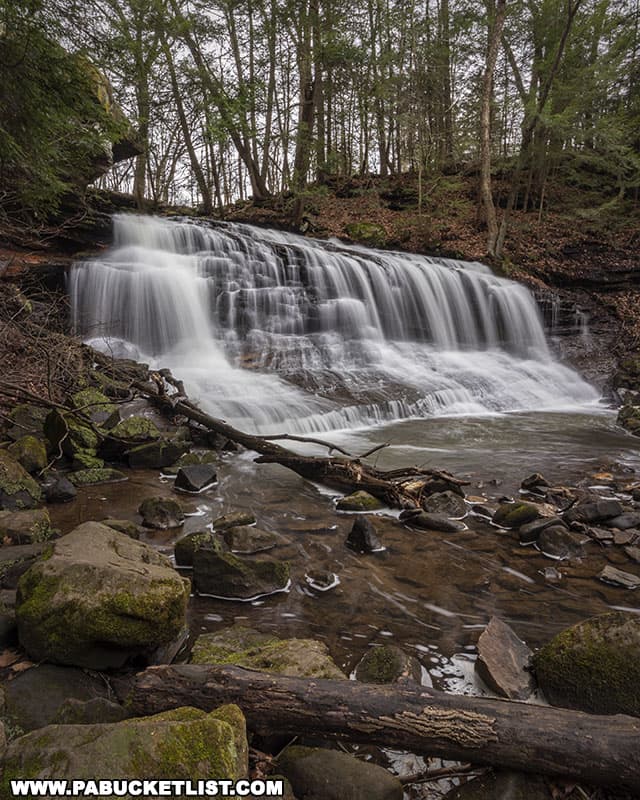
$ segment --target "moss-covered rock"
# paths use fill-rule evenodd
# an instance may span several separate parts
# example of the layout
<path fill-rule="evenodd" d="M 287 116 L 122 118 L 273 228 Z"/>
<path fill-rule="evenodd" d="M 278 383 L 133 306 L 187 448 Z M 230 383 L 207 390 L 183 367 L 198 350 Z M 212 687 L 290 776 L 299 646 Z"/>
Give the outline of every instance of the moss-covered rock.
<path fill-rule="evenodd" d="M 376 498 L 366 491 L 360 490 L 342 498 L 337 503 L 337 509 L 345 511 L 370 511 L 382 508 L 383 504 Z"/>
<path fill-rule="evenodd" d="M 118 470 L 112 468 L 105 467 L 99 468 L 85 469 L 73 472 L 69 475 L 69 479 L 73 485 L 77 487 L 102 483 L 111 482 L 116 482 L 126 480 L 126 475 Z"/>
<path fill-rule="evenodd" d="M 237 512 L 230 512 L 214 520 L 212 524 L 212 529 L 215 531 L 223 531 L 233 527 L 251 525 L 256 523 L 256 518 L 252 511 L 239 511 Z"/>
<path fill-rule="evenodd" d="M 186 535 L 176 542 L 174 548 L 174 554 L 176 562 L 179 566 L 193 566 L 193 557 L 197 548 L 213 541 L 216 535 L 208 531 L 197 531 Z"/>
<path fill-rule="evenodd" d="M 160 432 L 154 422 L 147 418 L 139 416 L 132 416 L 120 422 L 112 429 L 111 434 L 117 438 L 123 439 L 129 442 L 144 442 L 160 438 Z"/>
<path fill-rule="evenodd" d="M 68 429 L 68 434 L 62 443 L 63 452 L 71 459 L 79 452 L 95 455 L 99 442 L 98 436 L 91 427 L 83 424 L 73 417 L 68 414 L 65 418 Z"/>
<path fill-rule="evenodd" d="M 246 777 L 248 769 L 248 752 L 245 719 L 238 707 L 228 706 L 209 713 L 192 708 L 183 708 L 149 717 L 131 719 L 116 723 L 72 725 L 51 725 L 21 737 L 10 744 L 6 754 L 0 792 L 0 796 L 9 797 L 10 780 L 14 778 L 41 779 L 94 779 L 107 776 L 120 779 L 182 779 L 186 780 L 227 779 L 235 780 Z"/>
<path fill-rule="evenodd" d="M 100 469 L 104 468 L 105 464 L 103 460 L 99 458 L 95 455 L 95 451 L 91 451 L 77 450 L 74 454 L 72 464 L 73 469 L 77 471 Z"/>
<path fill-rule="evenodd" d="M 20 511 L 0 511 L 0 540 L 9 540 L 11 544 L 19 545 L 43 542 L 51 538 L 53 534 L 50 518 L 46 508 Z"/>
<path fill-rule="evenodd" d="M 169 475 L 176 475 L 181 467 L 188 466 L 215 463 L 219 460 L 216 451 L 211 450 L 203 452 L 189 452 L 185 453 L 173 463 L 165 468 L 165 473 Z"/>
<path fill-rule="evenodd" d="M 141 516 L 145 527 L 153 528 L 162 530 L 179 527 L 184 523 L 184 512 L 180 503 L 173 499 L 164 497 L 154 497 L 145 499 L 138 508 L 138 512 Z"/>
<path fill-rule="evenodd" d="M 188 450 L 189 444 L 183 440 L 168 439 L 155 439 L 155 440 L 141 444 L 127 450 L 123 455 L 131 468 L 163 469 L 174 462 L 182 454 Z"/>
<path fill-rule="evenodd" d="M 640 619 L 635 613 L 617 611 L 601 615 L 584 621 L 558 634 L 534 656 L 533 663 L 540 688 L 552 704 L 578 709 L 593 713 L 612 714 L 621 713 L 640 716 Z"/>
<path fill-rule="evenodd" d="M 72 401 L 74 406 L 82 416 L 84 416 L 96 424 L 101 424 L 116 410 L 117 406 L 101 391 L 93 387 L 88 387 L 76 393 L 72 396 Z"/>
<path fill-rule="evenodd" d="M 8 447 L 8 451 L 23 467 L 27 472 L 32 473 L 40 472 L 45 469 L 48 463 L 46 448 L 42 440 L 32 435 L 27 435 L 19 439 Z"/>
<path fill-rule="evenodd" d="M 388 240 L 386 232 L 382 226 L 376 223 L 366 222 L 355 222 L 346 225 L 345 230 L 350 239 L 368 246 L 379 248 L 385 246 Z"/>
<path fill-rule="evenodd" d="M 38 506 L 42 501 L 42 493 L 39 485 L 14 458 L 7 450 L 0 450 L 0 509 L 12 510 L 29 509 Z"/>
<path fill-rule="evenodd" d="M 231 664 L 255 670 L 300 677 L 346 680 L 347 676 L 338 668 L 330 656 L 324 643 L 311 639 L 291 639 L 283 640 L 271 634 L 264 634 L 252 629 L 237 625 L 214 633 L 198 636 L 191 654 L 191 663 L 200 664 Z"/>
<path fill-rule="evenodd" d="M 53 544 L 50 557 L 33 565 L 21 578 L 18 587 L 16 611 L 20 641 L 33 659 L 100 669 L 123 666 L 133 655 L 151 659 L 157 649 L 174 641 L 183 632 L 190 583 L 178 575 L 167 559 L 150 546 L 136 541 L 100 523 L 90 522 L 82 525 Z"/>
<path fill-rule="evenodd" d="M 619 409 L 617 420 L 618 424 L 633 434 L 640 436 L 640 405 L 630 402 L 628 402 Z"/>
<path fill-rule="evenodd" d="M 47 409 L 38 406 L 26 404 L 20 404 L 12 409 L 9 415 L 10 424 L 7 431 L 8 435 L 14 442 L 27 435 L 31 435 L 41 439 L 44 435 L 44 422 L 48 413 Z"/>
<path fill-rule="evenodd" d="M 422 671 L 420 664 L 416 658 L 407 654 L 400 648 L 394 645 L 388 644 L 377 647 L 373 647 L 368 650 L 357 665 L 355 673 L 357 680 L 365 683 L 386 684 L 409 680 L 420 683 Z"/>
<path fill-rule="evenodd" d="M 498 525 L 505 528 L 517 528 L 538 519 L 542 515 L 539 508 L 534 503 L 518 502 L 512 503 L 502 503 L 498 508 L 494 515 L 493 520 L 494 524 Z"/>

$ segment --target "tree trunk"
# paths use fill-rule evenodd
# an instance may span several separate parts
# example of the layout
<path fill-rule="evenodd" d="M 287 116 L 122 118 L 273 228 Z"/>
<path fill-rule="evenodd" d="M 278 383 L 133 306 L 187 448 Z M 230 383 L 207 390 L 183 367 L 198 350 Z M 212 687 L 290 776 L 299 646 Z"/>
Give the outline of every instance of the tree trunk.
<path fill-rule="evenodd" d="M 257 732 L 328 736 L 402 749 L 421 754 L 579 780 L 586 783 L 640 789 L 640 719 L 622 715 L 610 717 L 516 702 L 448 694 L 420 686 L 375 686 L 349 681 L 298 678 L 270 675 L 230 666 L 179 665 L 148 668 L 119 689 L 134 715 L 148 715 L 183 706 L 195 706 L 209 711 L 224 703 L 237 703 L 245 714 L 249 727 Z"/>

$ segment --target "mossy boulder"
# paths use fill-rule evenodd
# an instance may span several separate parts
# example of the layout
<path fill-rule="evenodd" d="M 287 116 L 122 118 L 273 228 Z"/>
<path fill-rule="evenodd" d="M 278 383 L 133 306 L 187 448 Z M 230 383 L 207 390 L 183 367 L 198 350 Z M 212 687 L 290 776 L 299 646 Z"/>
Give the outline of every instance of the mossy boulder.
<path fill-rule="evenodd" d="M 105 464 L 103 460 L 99 458 L 95 455 L 95 451 L 89 451 L 77 450 L 74 454 L 72 464 L 73 469 L 77 471 L 100 469 L 104 468 Z"/>
<path fill-rule="evenodd" d="M 20 641 L 33 659 L 96 669 L 118 668 L 135 656 L 152 661 L 155 652 L 179 638 L 183 633 L 190 584 L 174 570 L 168 560 L 149 545 L 136 541 L 100 523 L 87 522 L 54 543 L 48 558 L 35 563 L 22 577 L 18 585 L 16 613 Z"/>
<path fill-rule="evenodd" d="M 172 463 L 189 449 L 189 444 L 183 440 L 179 440 L 173 439 L 158 439 L 140 444 L 127 450 L 124 455 L 128 465 L 132 468 L 163 469 Z"/>
<path fill-rule="evenodd" d="M 347 676 L 338 668 L 330 656 L 324 643 L 311 639 L 289 639 L 283 640 L 276 636 L 238 625 L 217 632 L 199 636 L 194 644 L 191 656 L 191 663 L 200 664 L 231 664 L 250 669 L 299 677 L 346 680 Z"/>
<path fill-rule="evenodd" d="M 357 681 L 376 684 L 387 684 L 412 680 L 420 684 L 422 675 L 421 665 L 415 657 L 409 655 L 396 645 L 386 644 L 377 647 L 373 647 L 368 650 L 357 665 L 355 673 Z"/>
<path fill-rule="evenodd" d="M 45 508 L 20 511 L 0 511 L 0 541 L 7 541 L 15 545 L 29 544 L 47 541 L 53 535 L 50 518 Z"/>
<path fill-rule="evenodd" d="M 248 751 L 245 719 L 237 706 L 224 706 L 210 713 L 186 707 L 148 717 L 128 719 L 117 723 L 69 725 L 51 725 L 14 740 L 7 749 L 0 789 L 0 796 L 9 797 L 10 780 L 14 778 L 37 779 L 92 779 L 110 777 L 121 779 L 181 779 L 188 780 L 227 779 L 236 780 L 248 776 Z"/>
<path fill-rule="evenodd" d="M 141 516 L 145 527 L 164 530 L 181 526 L 184 522 L 185 517 L 183 509 L 180 503 L 171 498 L 161 497 L 154 497 L 145 499 L 138 508 L 138 512 Z"/>
<path fill-rule="evenodd" d="M 23 467 L 27 472 L 32 473 L 40 472 L 46 468 L 48 461 L 46 449 L 42 440 L 32 435 L 27 435 L 19 439 L 8 447 L 8 451 Z"/>
<path fill-rule="evenodd" d="M 196 592 L 217 597 L 241 599 L 245 600 L 284 590 L 288 585 L 290 573 L 290 564 L 284 561 L 239 557 L 231 553 L 224 543 L 216 538 L 198 547 L 193 554 L 193 581 Z"/>
<path fill-rule="evenodd" d="M 9 420 L 10 424 L 7 431 L 8 436 L 15 442 L 26 435 L 31 435 L 41 439 L 44 435 L 44 422 L 47 416 L 48 412 L 45 408 L 38 406 L 26 404 L 20 404 L 12 409 L 9 415 Z"/>
<path fill-rule="evenodd" d="M 98 436 L 91 427 L 83 424 L 71 416 L 67 415 L 65 419 L 68 429 L 68 434 L 62 443 L 62 447 L 63 451 L 69 458 L 73 458 L 79 452 L 95 455 L 99 442 Z"/>
<path fill-rule="evenodd" d="M 110 482 L 117 482 L 126 480 L 126 475 L 118 470 L 112 468 L 105 467 L 99 468 L 82 469 L 69 474 L 69 479 L 72 484 L 77 487 Z"/>
<path fill-rule="evenodd" d="M 176 475 L 181 467 L 213 463 L 217 463 L 218 457 L 215 451 L 211 450 L 203 452 L 187 452 L 182 455 L 173 463 L 166 467 L 165 473 L 169 475 Z M 181 441 L 189 441 L 184 439 Z"/>
<path fill-rule="evenodd" d="M 345 225 L 345 230 L 350 239 L 368 246 L 378 248 L 383 247 L 387 244 L 388 239 L 385 229 L 380 225 L 376 223 L 366 222 L 356 222 Z"/>
<path fill-rule="evenodd" d="M 382 508 L 383 504 L 376 498 L 366 491 L 360 490 L 342 498 L 337 503 L 337 509 L 344 511 L 370 511 Z"/>
<path fill-rule="evenodd" d="M 517 501 L 513 503 L 502 503 L 495 512 L 493 519 L 494 524 L 506 528 L 517 528 L 528 523 L 532 522 L 542 516 L 539 508 L 535 504 Z"/>
<path fill-rule="evenodd" d="M 138 416 L 132 416 L 120 422 L 112 429 L 111 433 L 114 437 L 126 440 L 130 442 L 143 442 L 153 440 L 160 438 L 160 432 L 154 422 L 146 417 Z"/>
<path fill-rule="evenodd" d="M 193 566 L 193 557 L 196 550 L 200 547 L 214 540 L 215 534 L 208 531 L 197 531 L 186 535 L 177 541 L 174 546 L 174 553 L 176 564 L 180 566 L 185 566 L 189 567 Z"/>
<path fill-rule="evenodd" d="M 42 503 L 42 491 L 38 484 L 9 452 L 5 450 L 0 450 L 0 509 L 15 510 L 35 508 Z"/>
<path fill-rule="evenodd" d="M 88 387 L 76 393 L 72 396 L 72 401 L 74 406 L 81 415 L 89 419 L 95 424 L 102 424 L 117 408 L 105 394 L 99 390 L 93 387 Z"/>
<path fill-rule="evenodd" d="M 588 619 L 558 634 L 534 656 L 533 663 L 539 686 L 552 704 L 594 713 L 609 714 L 621 713 L 640 716 L 640 616 L 630 612 L 615 611 Z"/>

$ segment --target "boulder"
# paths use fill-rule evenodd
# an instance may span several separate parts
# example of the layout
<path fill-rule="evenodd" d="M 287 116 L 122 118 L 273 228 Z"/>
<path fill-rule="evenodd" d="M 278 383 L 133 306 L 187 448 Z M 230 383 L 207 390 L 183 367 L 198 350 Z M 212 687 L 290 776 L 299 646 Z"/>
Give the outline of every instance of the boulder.
<path fill-rule="evenodd" d="M 105 394 L 93 387 L 90 387 L 75 393 L 72 397 L 73 405 L 77 412 L 88 419 L 94 424 L 99 425 L 103 424 L 117 408 Z"/>
<path fill-rule="evenodd" d="M 189 493 L 198 493 L 213 485 L 217 480 L 217 474 L 215 465 L 211 464 L 201 464 L 181 467 L 178 472 L 175 480 L 174 487 L 177 490 Z"/>
<path fill-rule="evenodd" d="M 197 593 L 219 597 L 241 599 L 245 600 L 284 590 L 289 583 L 290 569 L 289 563 L 284 561 L 247 558 L 241 558 L 231 553 L 217 537 L 197 547 L 193 555 L 193 578 L 194 588 Z"/>
<path fill-rule="evenodd" d="M 48 512 L 44 509 L 32 509 L 21 511 L 0 511 L 0 542 L 4 541 L 14 545 L 31 544 L 46 541 L 52 537 L 53 533 Z"/>
<path fill-rule="evenodd" d="M 543 554 L 556 559 L 565 559 L 579 557 L 583 554 L 583 546 L 582 548 L 583 537 L 566 529 L 563 525 L 553 525 L 544 528 L 537 540 L 537 547 Z"/>
<path fill-rule="evenodd" d="M 362 516 L 355 520 L 351 529 L 345 542 L 346 546 L 355 551 L 361 553 L 369 553 L 381 551 L 385 549 L 377 536 L 375 523 L 371 517 Z"/>
<path fill-rule="evenodd" d="M 131 416 L 119 422 L 109 431 L 109 436 L 101 443 L 99 454 L 107 460 L 117 460 L 122 458 L 126 452 L 139 445 L 160 439 L 161 434 L 154 422 L 146 417 L 138 416 Z M 109 427 L 110 421 L 106 421 L 105 427 Z"/>
<path fill-rule="evenodd" d="M 464 523 L 450 519 L 444 515 L 426 512 L 412 509 L 412 510 L 401 512 L 399 517 L 402 522 L 410 527 L 428 530 L 452 533 L 461 531 L 467 529 Z"/>
<path fill-rule="evenodd" d="M 65 700 L 58 710 L 53 722 L 60 725 L 77 724 L 89 724 L 119 722 L 130 717 L 125 708 L 118 703 L 103 697 L 95 697 L 88 700 L 83 700 L 72 698 Z"/>
<path fill-rule="evenodd" d="M 152 662 L 155 652 L 179 638 L 183 634 L 190 584 L 172 568 L 169 561 L 150 546 L 136 541 L 100 523 L 87 522 L 52 544 L 51 554 L 31 567 L 21 578 L 18 587 L 16 611 L 20 641 L 33 659 L 98 669 L 118 668 L 136 656 Z"/>
<path fill-rule="evenodd" d="M 40 556 L 49 552 L 51 545 L 43 543 L 35 543 L 31 544 L 0 547 L 0 585 L 4 588 L 16 588 L 20 578 Z"/>
<path fill-rule="evenodd" d="M 100 469 L 104 468 L 105 462 L 95 455 L 95 451 L 83 450 L 78 449 L 74 452 L 72 460 L 72 466 L 73 470 L 78 471 Z"/>
<path fill-rule="evenodd" d="M 342 498 L 336 504 L 337 509 L 343 511 L 370 511 L 382 508 L 383 504 L 376 498 L 367 492 L 360 490 Z"/>
<path fill-rule="evenodd" d="M 457 518 L 461 518 L 465 516 L 467 512 L 467 506 L 464 499 L 459 495 L 449 490 L 444 492 L 437 492 L 428 497 L 423 503 L 423 506 L 426 511 L 451 517 Z"/>
<path fill-rule="evenodd" d="M 419 662 L 415 657 L 411 656 L 395 645 L 389 644 L 384 644 L 380 646 L 370 647 L 358 663 L 355 669 L 355 676 L 358 681 L 375 684 L 389 684 L 399 682 L 413 681 L 420 684 L 422 675 L 422 669 Z"/>
<path fill-rule="evenodd" d="M 533 691 L 533 682 L 531 674 L 528 669 L 532 655 L 531 651 L 527 646 L 504 621 L 493 616 L 478 640 L 478 658 L 475 663 L 475 670 L 487 686 L 499 696 L 514 700 L 526 700 Z"/>
<path fill-rule="evenodd" d="M 188 466 L 206 464 L 216 464 L 218 459 L 217 453 L 213 450 L 203 452 L 187 452 L 180 456 L 175 463 L 171 464 L 164 470 L 166 474 L 172 475 L 176 475 L 181 467 Z"/>
<path fill-rule="evenodd" d="M 155 439 L 127 450 L 124 454 L 129 466 L 133 468 L 163 469 L 173 463 L 180 455 L 185 453 L 189 447 L 188 443 L 181 441 L 162 439 Z"/>
<path fill-rule="evenodd" d="M 55 473 L 48 475 L 43 485 L 46 502 L 52 504 L 71 502 L 77 495 L 77 490 L 71 481 L 65 476 Z"/>
<path fill-rule="evenodd" d="M 186 707 L 148 717 L 131 719 L 116 723 L 69 725 L 51 725 L 14 740 L 7 748 L 0 788 L 0 796 L 9 797 L 10 779 L 15 778 L 48 779 L 98 779 L 108 777 L 120 779 L 183 779 L 188 780 L 227 779 L 234 780 L 246 777 L 248 769 L 248 751 L 245 720 L 238 706 L 224 706 L 210 713 Z"/>
<path fill-rule="evenodd" d="M 32 435 L 25 435 L 9 446 L 8 451 L 23 467 L 28 473 L 36 473 L 45 469 L 48 463 L 48 460 L 45 446 L 42 440 Z"/>
<path fill-rule="evenodd" d="M 572 507 L 564 513 L 563 518 L 566 522 L 597 523 L 605 521 L 621 515 L 623 512 L 622 504 L 618 500 L 611 498 L 605 498 L 593 497 L 582 501 Z"/>
<path fill-rule="evenodd" d="M 251 526 L 240 526 L 226 529 L 222 534 L 224 541 L 232 553 L 248 555 L 266 551 L 272 549 L 283 541 L 282 537 L 275 533 L 267 531 Z"/>
<path fill-rule="evenodd" d="M 558 634 L 534 656 L 533 662 L 539 686 L 552 704 L 599 714 L 628 714 L 640 716 L 640 617 L 634 613 L 617 611 L 588 619 Z"/>
<path fill-rule="evenodd" d="M 144 526 L 150 528 L 160 529 L 162 530 L 179 527 L 183 525 L 185 517 L 182 507 L 177 501 L 171 498 L 162 497 L 146 498 L 138 508 L 138 512 L 142 517 Z"/>
<path fill-rule="evenodd" d="M 326 645 L 319 641 L 311 639 L 286 639 L 237 625 L 216 632 L 200 635 L 195 642 L 191 655 L 190 662 L 196 664 L 231 664 L 250 669 L 298 677 L 346 680 L 347 676 L 338 668 L 328 653 Z"/>
<path fill-rule="evenodd" d="M 118 519 L 109 518 L 102 520 L 102 524 L 107 526 L 126 535 L 131 538 L 136 540 L 140 539 L 142 529 L 132 521 L 124 519 Z"/>
<path fill-rule="evenodd" d="M 197 531 L 186 535 L 178 540 L 174 546 L 174 553 L 176 565 L 193 567 L 193 559 L 195 551 L 199 547 L 211 542 L 216 538 L 214 534 L 208 531 Z"/>
<path fill-rule="evenodd" d="M 14 407 L 9 414 L 9 419 L 10 425 L 7 431 L 8 436 L 15 442 L 26 435 L 32 435 L 38 438 L 44 438 L 44 422 L 48 413 L 47 409 L 40 406 L 25 404 L 21 404 Z"/>
<path fill-rule="evenodd" d="M 543 516 L 537 505 L 521 501 L 517 501 L 513 503 L 502 503 L 496 511 L 493 517 L 493 523 L 504 528 L 518 528 L 534 521 Z"/>
<path fill-rule="evenodd" d="M 14 458 L 7 450 L 0 450 L 0 509 L 15 510 L 35 508 L 42 503 L 42 491 L 38 484 Z"/>
<path fill-rule="evenodd" d="M 302 798 L 320 798 L 329 800 L 403 800 L 403 786 L 397 777 L 378 765 L 358 759 L 344 752 L 294 745 L 288 747 L 278 756 L 277 763 L 278 769 L 290 782 L 296 796 Z"/>
<path fill-rule="evenodd" d="M 105 467 L 103 468 L 97 468 L 85 469 L 73 472 L 69 476 L 70 482 L 76 487 L 112 482 L 118 482 L 126 480 L 127 476 L 118 470 L 111 468 Z"/>

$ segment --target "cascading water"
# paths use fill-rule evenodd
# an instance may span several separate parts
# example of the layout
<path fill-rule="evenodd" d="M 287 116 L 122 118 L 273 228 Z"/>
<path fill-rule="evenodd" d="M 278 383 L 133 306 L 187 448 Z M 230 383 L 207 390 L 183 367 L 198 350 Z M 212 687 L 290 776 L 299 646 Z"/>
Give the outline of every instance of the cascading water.
<path fill-rule="evenodd" d="M 99 257 L 74 265 L 69 279 L 74 326 L 96 347 L 171 368 L 209 411 L 246 430 L 307 432 L 366 426 L 401 417 L 573 407 L 595 402 L 598 393 L 575 372 L 555 361 L 548 349 L 536 304 L 526 288 L 495 276 L 482 264 L 373 250 L 235 224 L 205 225 L 129 215 L 115 216 L 115 245 Z"/>

